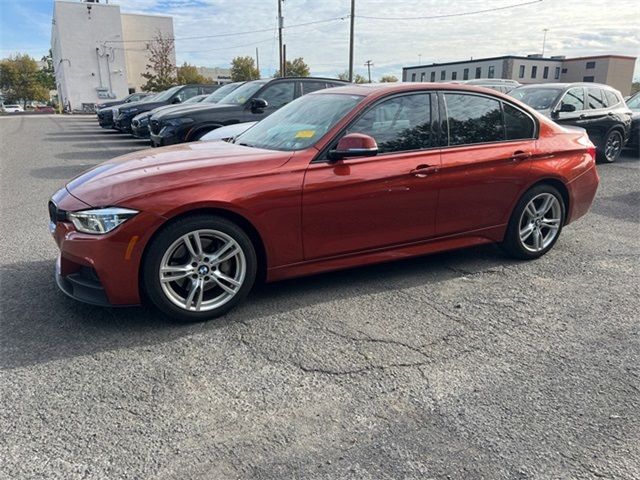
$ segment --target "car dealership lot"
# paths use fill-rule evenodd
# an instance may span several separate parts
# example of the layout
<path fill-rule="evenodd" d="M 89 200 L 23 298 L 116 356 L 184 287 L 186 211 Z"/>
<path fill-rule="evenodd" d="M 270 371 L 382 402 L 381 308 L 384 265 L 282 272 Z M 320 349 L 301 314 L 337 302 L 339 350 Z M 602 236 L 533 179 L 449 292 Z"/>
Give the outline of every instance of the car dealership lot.
<path fill-rule="evenodd" d="M 146 142 L 99 128 L 94 116 L 1 118 L 1 319 L 2 407 L 0 411 L 2 474 L 9 478 L 437 478 L 632 478 L 640 476 L 640 343 L 638 317 L 640 306 L 640 160 L 625 154 L 616 164 L 600 165 L 601 186 L 590 214 L 564 230 L 557 246 L 541 260 L 527 263 L 511 261 L 491 246 L 273 284 L 257 289 L 242 306 L 224 318 L 204 324 L 177 325 L 144 308 L 104 309 L 76 303 L 58 291 L 52 276 L 56 247 L 47 230 L 47 199 L 69 178 L 100 161 L 148 146 Z"/>

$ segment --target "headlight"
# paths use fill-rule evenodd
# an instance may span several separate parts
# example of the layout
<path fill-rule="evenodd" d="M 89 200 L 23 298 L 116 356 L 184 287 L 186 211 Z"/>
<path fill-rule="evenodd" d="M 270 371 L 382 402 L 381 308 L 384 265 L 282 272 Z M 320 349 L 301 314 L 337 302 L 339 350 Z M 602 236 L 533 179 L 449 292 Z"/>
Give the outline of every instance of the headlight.
<path fill-rule="evenodd" d="M 134 216 L 139 212 L 130 209 L 113 207 L 99 209 L 87 210 L 72 212 L 68 212 L 67 217 L 73 224 L 78 231 L 91 234 L 102 234 L 107 233 Z"/>
<path fill-rule="evenodd" d="M 139 108 L 132 108 L 125 110 L 121 111 L 121 113 L 126 115 L 133 114 L 134 114 L 139 111 Z"/>
<path fill-rule="evenodd" d="M 150 117 L 149 115 L 145 115 L 138 118 L 138 122 L 140 126 L 147 125 L 149 122 Z"/>

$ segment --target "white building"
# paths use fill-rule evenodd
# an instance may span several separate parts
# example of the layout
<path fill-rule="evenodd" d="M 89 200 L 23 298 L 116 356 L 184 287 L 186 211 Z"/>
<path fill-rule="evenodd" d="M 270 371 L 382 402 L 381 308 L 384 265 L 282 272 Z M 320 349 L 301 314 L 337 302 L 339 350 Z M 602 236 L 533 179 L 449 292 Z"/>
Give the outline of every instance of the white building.
<path fill-rule="evenodd" d="M 206 78 L 212 79 L 213 83 L 222 84 L 231 83 L 231 70 L 227 68 L 213 67 L 214 68 L 206 67 L 197 67 L 198 73 L 202 75 Z"/>
<path fill-rule="evenodd" d="M 54 5 L 51 44 L 58 94 L 61 104 L 76 110 L 88 108 L 103 99 L 121 98 L 132 92 L 139 91 L 146 80 L 140 75 L 146 71 L 149 55 L 146 41 L 159 34 L 173 38 L 173 19 L 166 16 L 122 14 L 118 5 L 98 0 L 79 0 L 71 1 L 55 0 Z"/>
<path fill-rule="evenodd" d="M 512 79 L 524 84 L 560 82 L 595 82 L 610 85 L 626 95 L 630 93 L 636 58 L 631 56 L 613 55 L 602 55 L 572 58 L 561 56 L 544 57 L 536 54 L 527 56 L 504 56 L 444 63 L 406 67 L 403 68 L 403 82 L 437 82 L 460 81 L 483 78 Z"/>

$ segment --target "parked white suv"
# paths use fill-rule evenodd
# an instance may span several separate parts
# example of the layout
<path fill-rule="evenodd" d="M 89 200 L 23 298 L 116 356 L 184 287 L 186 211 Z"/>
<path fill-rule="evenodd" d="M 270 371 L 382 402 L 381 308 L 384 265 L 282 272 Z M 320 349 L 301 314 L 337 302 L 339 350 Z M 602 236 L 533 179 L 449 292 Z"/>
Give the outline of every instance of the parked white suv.
<path fill-rule="evenodd" d="M 2 113 L 7 113 L 24 112 L 23 107 L 17 104 L 4 105 L 4 103 L 1 108 Z"/>

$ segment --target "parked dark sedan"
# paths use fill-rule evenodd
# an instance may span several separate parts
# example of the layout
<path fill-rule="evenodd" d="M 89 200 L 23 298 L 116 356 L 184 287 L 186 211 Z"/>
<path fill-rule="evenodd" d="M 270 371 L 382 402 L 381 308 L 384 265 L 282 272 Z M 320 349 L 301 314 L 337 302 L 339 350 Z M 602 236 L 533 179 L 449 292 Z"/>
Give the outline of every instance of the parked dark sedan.
<path fill-rule="evenodd" d="M 162 112 L 151 117 L 150 125 L 152 146 L 156 147 L 197 140 L 210 131 L 225 125 L 261 120 L 296 98 L 308 93 L 327 88 L 345 85 L 347 82 L 335 79 L 308 77 L 290 77 L 286 78 L 264 79 L 247 82 L 214 105 L 196 105 L 177 111 Z"/>
<path fill-rule="evenodd" d="M 148 100 L 155 95 L 152 93 L 140 92 L 138 93 L 131 94 L 123 99 L 107 102 L 96 105 L 96 112 L 99 124 L 104 128 L 112 128 L 114 123 L 113 112 L 113 108 L 120 105 Z"/>
<path fill-rule="evenodd" d="M 114 128 L 124 132 L 131 132 L 131 121 L 137 115 L 145 111 L 149 111 L 161 106 L 182 103 L 192 97 L 197 95 L 214 93 L 221 85 L 193 85 L 181 85 L 170 88 L 160 93 L 150 102 L 135 102 L 118 107 L 114 112 Z"/>
<path fill-rule="evenodd" d="M 150 134 L 149 127 L 149 122 L 152 115 L 160 112 L 164 112 L 168 110 L 177 111 L 195 103 L 213 104 L 217 103 L 223 98 L 245 82 L 235 82 L 224 85 L 209 95 L 200 95 L 187 100 L 181 104 L 175 105 L 167 105 L 156 108 L 150 111 L 141 113 L 135 116 L 131 123 L 132 135 L 137 138 L 149 138 Z"/>
<path fill-rule="evenodd" d="M 625 101 L 627 105 L 632 111 L 632 120 L 629 139 L 627 147 L 634 149 L 639 156 L 640 154 L 640 91 Z"/>
<path fill-rule="evenodd" d="M 616 160 L 629 137 L 632 113 L 625 103 L 620 92 L 606 85 L 593 83 L 554 83 L 522 86 L 510 91 L 510 95 L 553 119 L 556 123 L 581 127 L 586 130 L 592 142 L 597 146 L 598 160 L 610 163 Z"/>

